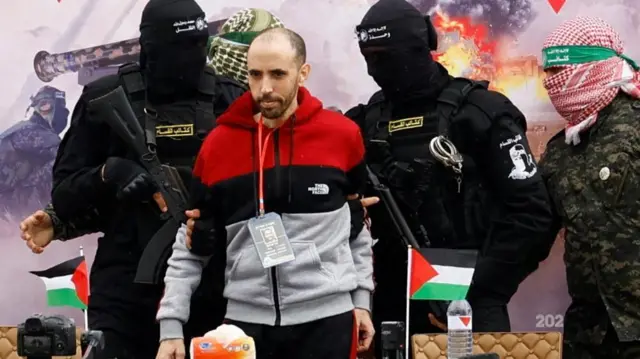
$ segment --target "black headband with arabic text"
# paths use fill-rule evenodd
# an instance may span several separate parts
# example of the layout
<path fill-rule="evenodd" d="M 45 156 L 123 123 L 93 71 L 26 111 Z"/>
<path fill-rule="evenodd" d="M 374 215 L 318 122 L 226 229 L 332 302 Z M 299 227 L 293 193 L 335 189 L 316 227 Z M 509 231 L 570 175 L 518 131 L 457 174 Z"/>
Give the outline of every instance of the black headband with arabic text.
<path fill-rule="evenodd" d="M 379 47 L 418 46 L 428 46 L 428 30 L 424 18 L 416 17 L 398 19 L 385 23 L 366 25 L 359 25 L 355 28 L 360 48 Z"/>

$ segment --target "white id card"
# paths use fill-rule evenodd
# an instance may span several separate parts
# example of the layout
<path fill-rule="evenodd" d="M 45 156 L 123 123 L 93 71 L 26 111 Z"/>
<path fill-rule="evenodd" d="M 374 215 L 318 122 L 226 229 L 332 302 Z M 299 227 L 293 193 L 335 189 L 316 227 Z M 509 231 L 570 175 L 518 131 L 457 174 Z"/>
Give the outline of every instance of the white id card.
<path fill-rule="evenodd" d="M 261 217 L 253 218 L 249 220 L 248 225 L 254 244 L 261 260 L 264 268 L 269 268 L 284 263 L 293 261 L 295 258 L 291 245 L 287 236 L 280 216 L 276 213 L 270 212 Z"/>

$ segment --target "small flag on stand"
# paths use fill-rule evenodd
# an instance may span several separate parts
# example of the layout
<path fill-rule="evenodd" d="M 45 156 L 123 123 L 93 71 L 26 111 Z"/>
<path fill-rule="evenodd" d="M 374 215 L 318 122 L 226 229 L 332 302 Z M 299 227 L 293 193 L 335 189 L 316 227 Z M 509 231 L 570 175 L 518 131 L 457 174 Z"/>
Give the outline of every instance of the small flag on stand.
<path fill-rule="evenodd" d="M 409 262 L 410 284 L 409 288 L 410 300 L 442 300 L 449 301 L 465 299 L 471 283 L 477 256 L 477 251 L 471 250 L 431 249 L 409 249 Z"/>
<path fill-rule="evenodd" d="M 408 245 L 406 309 L 405 326 L 410 329 L 410 300 L 436 300 L 449 301 L 465 299 L 471 284 L 477 258 L 477 250 L 469 250 L 424 248 L 413 248 Z M 409 330 L 405 330 L 405 357 L 409 358 L 410 345 Z M 467 321 L 466 326 L 470 322 L 471 318 Z"/>
<path fill-rule="evenodd" d="M 42 271 L 31 271 L 29 272 L 41 278 L 45 284 L 47 295 L 47 302 L 48 306 L 69 306 L 85 310 L 87 307 L 89 291 L 88 280 L 88 272 L 85 257 L 82 255 Z"/>

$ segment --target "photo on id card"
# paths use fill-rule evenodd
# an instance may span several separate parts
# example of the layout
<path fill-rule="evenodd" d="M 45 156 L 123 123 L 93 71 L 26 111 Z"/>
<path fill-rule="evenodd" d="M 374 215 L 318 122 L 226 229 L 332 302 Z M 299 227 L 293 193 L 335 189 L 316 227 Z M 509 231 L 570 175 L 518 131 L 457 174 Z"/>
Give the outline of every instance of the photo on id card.
<path fill-rule="evenodd" d="M 295 258 L 291 245 L 287 236 L 280 216 L 275 213 L 268 213 L 263 216 L 250 219 L 248 223 L 249 228 L 254 244 L 264 268 L 269 268 L 287 262 L 293 261 Z"/>

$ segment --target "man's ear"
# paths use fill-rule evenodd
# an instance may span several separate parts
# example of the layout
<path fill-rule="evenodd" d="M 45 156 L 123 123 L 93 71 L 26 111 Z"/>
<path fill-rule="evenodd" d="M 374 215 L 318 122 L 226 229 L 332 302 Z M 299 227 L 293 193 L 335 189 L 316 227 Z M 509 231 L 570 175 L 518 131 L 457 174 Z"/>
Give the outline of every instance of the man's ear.
<path fill-rule="evenodd" d="M 311 70 L 311 65 L 307 63 L 306 63 L 301 66 L 301 68 L 299 74 L 298 81 L 298 85 L 300 86 L 304 86 L 304 84 L 308 78 L 310 74 Z"/>

